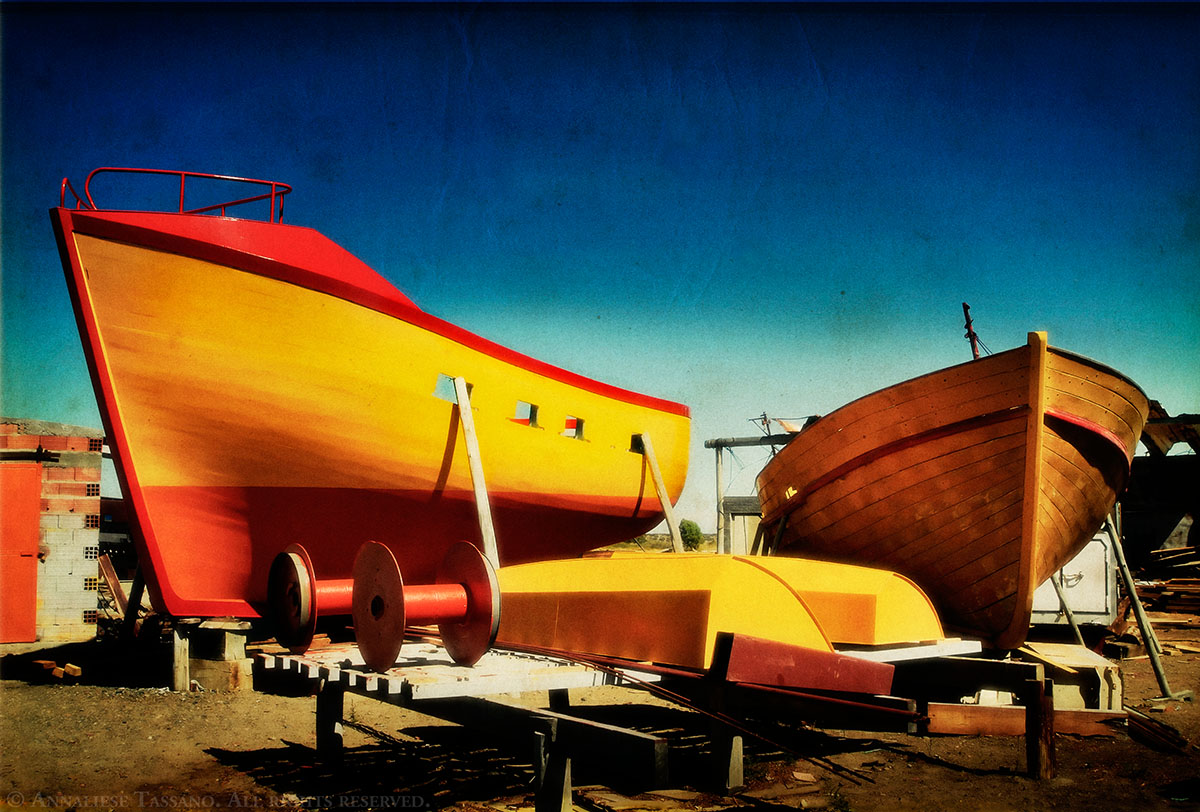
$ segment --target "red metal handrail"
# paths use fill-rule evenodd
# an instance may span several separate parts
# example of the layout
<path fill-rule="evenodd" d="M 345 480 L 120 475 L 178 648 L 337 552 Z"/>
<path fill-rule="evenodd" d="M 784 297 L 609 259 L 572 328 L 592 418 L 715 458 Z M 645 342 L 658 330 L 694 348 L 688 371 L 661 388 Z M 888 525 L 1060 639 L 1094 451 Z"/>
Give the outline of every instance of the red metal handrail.
<path fill-rule="evenodd" d="M 283 197 L 292 191 L 290 185 L 275 181 L 269 181 L 233 176 L 172 170 L 120 167 L 101 167 L 92 171 L 85 180 L 83 196 L 77 193 L 67 178 L 63 179 L 60 191 L 60 205 L 65 207 L 68 190 L 75 199 L 75 209 L 99 209 L 91 195 L 90 184 L 97 175 L 104 173 L 118 173 L 177 176 L 179 180 L 179 199 L 177 213 L 186 214 L 202 214 L 217 211 L 224 217 L 229 208 L 266 200 L 271 200 L 269 222 L 282 222 Z M 185 208 L 186 187 L 188 179 L 200 179 L 224 181 L 267 187 L 267 191 L 254 195 L 192 209 Z"/>

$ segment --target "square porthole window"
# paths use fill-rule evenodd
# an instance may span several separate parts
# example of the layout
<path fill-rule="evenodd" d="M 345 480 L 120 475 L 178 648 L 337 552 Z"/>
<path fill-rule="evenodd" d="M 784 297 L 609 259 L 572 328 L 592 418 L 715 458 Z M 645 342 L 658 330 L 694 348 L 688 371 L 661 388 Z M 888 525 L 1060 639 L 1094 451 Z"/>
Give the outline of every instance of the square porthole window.
<path fill-rule="evenodd" d="M 568 415 L 565 420 L 565 426 L 561 436 L 584 440 L 584 419 L 580 417 Z"/>
<path fill-rule="evenodd" d="M 516 406 L 515 412 L 511 420 L 516 423 L 533 427 L 538 427 L 538 406 L 530 403 L 518 400 Z"/>
<path fill-rule="evenodd" d="M 433 393 L 434 397 L 448 402 L 457 404 L 458 400 L 453 376 L 443 374 L 439 374 L 436 381 Z M 468 382 L 467 385 L 468 397 L 473 390 L 473 384 Z"/>
<path fill-rule="evenodd" d="M 98 610 L 83 610 L 83 623 L 88 624 L 94 624 L 98 622 Z"/>

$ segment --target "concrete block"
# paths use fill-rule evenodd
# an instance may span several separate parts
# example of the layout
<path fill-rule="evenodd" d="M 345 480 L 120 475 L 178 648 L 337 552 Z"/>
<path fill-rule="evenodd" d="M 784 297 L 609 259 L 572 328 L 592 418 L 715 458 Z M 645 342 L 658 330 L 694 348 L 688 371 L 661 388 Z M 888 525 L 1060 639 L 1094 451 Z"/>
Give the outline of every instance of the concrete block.
<path fill-rule="evenodd" d="M 76 563 L 70 559 L 61 558 L 51 555 L 39 563 L 38 576 L 39 592 L 47 585 L 54 583 L 54 589 L 58 588 L 57 582 L 52 579 L 67 576 L 71 576 L 76 568 Z"/>
<path fill-rule="evenodd" d="M 52 553 L 76 543 L 73 530 L 59 527 L 61 528 L 48 528 L 44 529 L 41 535 L 41 541 L 50 547 Z"/>
<path fill-rule="evenodd" d="M 249 630 L 236 630 L 208 628 L 202 626 L 190 632 L 191 657 L 207 660 L 224 661 L 239 660 L 246 657 L 246 637 Z"/>
<path fill-rule="evenodd" d="M 60 516 L 59 527 L 64 529 L 81 530 L 86 529 L 86 514 L 55 514 Z"/>
<path fill-rule="evenodd" d="M 79 642 L 93 639 L 96 635 L 96 624 L 85 624 L 80 621 L 76 623 L 56 623 L 39 626 L 37 630 L 39 641 L 56 642 Z"/>
<path fill-rule="evenodd" d="M 190 679 L 205 690 L 218 691 L 248 690 L 252 688 L 252 660 L 248 658 L 224 661 L 220 661 L 192 658 L 189 663 Z"/>

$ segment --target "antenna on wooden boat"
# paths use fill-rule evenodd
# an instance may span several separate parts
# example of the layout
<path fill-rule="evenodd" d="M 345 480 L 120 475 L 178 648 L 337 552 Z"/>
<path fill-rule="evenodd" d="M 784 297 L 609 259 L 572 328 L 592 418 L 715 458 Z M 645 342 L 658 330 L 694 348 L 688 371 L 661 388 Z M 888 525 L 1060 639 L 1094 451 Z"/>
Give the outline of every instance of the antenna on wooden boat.
<path fill-rule="evenodd" d="M 963 302 L 962 305 L 965 321 L 964 325 L 966 332 L 965 336 L 970 343 L 973 359 L 976 360 L 980 357 L 979 350 L 979 341 L 978 336 L 974 331 L 968 303 Z"/>

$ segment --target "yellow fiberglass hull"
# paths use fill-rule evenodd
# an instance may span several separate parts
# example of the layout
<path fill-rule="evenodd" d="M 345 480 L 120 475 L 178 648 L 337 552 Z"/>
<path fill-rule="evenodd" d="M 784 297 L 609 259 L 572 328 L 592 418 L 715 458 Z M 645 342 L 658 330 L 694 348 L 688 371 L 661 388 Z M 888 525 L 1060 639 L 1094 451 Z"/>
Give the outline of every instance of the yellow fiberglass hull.
<path fill-rule="evenodd" d="M 449 544 L 479 537 L 469 470 L 450 378 L 467 379 L 502 564 L 568 556 L 648 531 L 663 518 L 644 456 L 633 448 L 632 435 L 650 435 L 672 500 L 684 487 L 690 423 L 686 407 L 591 381 L 495 345 L 419 310 L 350 255 L 311 229 L 220 218 L 142 213 L 74 212 L 57 208 L 52 214 L 107 430 L 125 492 L 132 503 L 147 580 L 157 604 L 176 615 L 254 615 L 264 602 L 270 561 L 290 543 L 306 546 L 319 578 L 349 578 L 356 549 L 370 539 L 390 547 L 411 583 L 429 581 Z"/>

